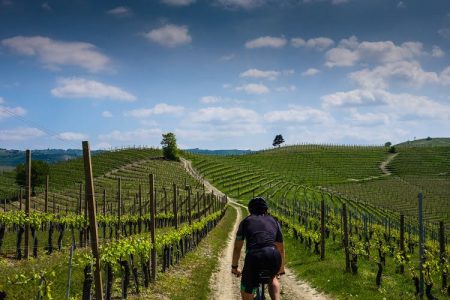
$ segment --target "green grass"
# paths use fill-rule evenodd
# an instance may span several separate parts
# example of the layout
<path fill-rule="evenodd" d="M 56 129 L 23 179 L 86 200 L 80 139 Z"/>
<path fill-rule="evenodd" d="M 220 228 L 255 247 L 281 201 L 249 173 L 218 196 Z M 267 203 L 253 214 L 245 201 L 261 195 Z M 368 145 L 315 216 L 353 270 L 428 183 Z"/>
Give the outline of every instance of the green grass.
<path fill-rule="evenodd" d="M 140 295 L 135 295 L 130 299 L 162 299 L 166 298 L 171 299 L 209 299 L 210 290 L 209 283 L 210 277 L 217 268 L 220 255 L 226 245 L 226 241 L 230 231 L 233 227 L 236 216 L 236 210 L 230 207 L 221 221 L 198 246 L 195 250 L 186 255 L 179 265 L 175 266 L 166 273 L 159 274 L 155 283 L 147 290 Z"/>
<path fill-rule="evenodd" d="M 386 261 L 386 267 L 383 272 L 381 288 L 377 288 L 375 282 L 376 274 L 378 269 L 372 257 L 371 261 L 361 257 L 358 258 L 358 275 L 353 275 L 345 272 L 345 257 L 342 248 L 336 243 L 327 241 L 326 248 L 326 257 L 324 261 L 321 261 L 318 256 L 313 254 L 308 250 L 300 242 L 292 237 L 285 234 L 285 241 L 287 266 L 295 272 L 298 277 L 309 282 L 315 288 L 328 294 L 337 299 L 365 299 L 369 300 L 396 299 L 415 299 L 414 293 L 415 289 L 411 277 L 406 269 L 404 275 L 396 273 L 393 258 L 387 256 Z M 440 299 L 446 297 L 439 290 L 438 285 L 440 281 L 435 277 L 436 284 L 431 292 Z"/>

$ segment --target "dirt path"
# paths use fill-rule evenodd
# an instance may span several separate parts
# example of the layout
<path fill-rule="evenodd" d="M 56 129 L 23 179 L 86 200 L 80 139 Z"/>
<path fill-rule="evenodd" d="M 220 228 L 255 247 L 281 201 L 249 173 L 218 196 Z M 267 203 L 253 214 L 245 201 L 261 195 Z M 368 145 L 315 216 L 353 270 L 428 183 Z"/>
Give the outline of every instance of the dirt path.
<path fill-rule="evenodd" d="M 381 171 L 386 175 L 384 176 L 388 176 L 392 174 L 387 168 L 387 166 L 398 154 L 399 153 L 396 153 L 389 155 L 387 159 L 381 163 L 379 167 Z"/>
<path fill-rule="evenodd" d="M 379 176 L 371 176 L 366 178 L 360 179 L 355 179 L 351 178 L 347 180 L 349 181 L 354 182 L 359 182 L 368 181 L 376 179 L 383 177 L 389 176 L 392 174 L 387 168 L 387 167 L 392 160 L 399 154 L 397 153 L 393 154 L 389 154 L 388 158 L 380 163 L 379 168 L 382 172 L 383 174 Z"/>
<path fill-rule="evenodd" d="M 240 299 L 240 294 L 239 290 L 240 284 L 240 279 L 232 275 L 230 269 L 234 244 L 234 239 L 236 231 L 242 216 L 240 207 L 247 208 L 238 203 L 233 199 L 229 199 L 231 207 L 237 211 L 237 217 L 233 229 L 230 233 L 227 240 L 227 244 L 221 256 L 217 272 L 212 275 L 210 282 L 212 292 L 211 299 L 236 300 Z M 304 281 L 299 281 L 294 274 L 289 268 L 285 268 L 286 275 L 281 277 L 282 293 L 282 299 L 291 300 L 331 300 L 329 296 L 319 292 Z M 219 195 L 224 194 L 206 180 L 201 177 L 192 166 L 191 162 L 182 158 L 181 160 L 185 168 L 192 176 L 205 184 L 205 189 Z M 242 267 L 244 255 L 241 255 L 240 267 Z M 270 299 L 266 292 L 266 299 Z"/>

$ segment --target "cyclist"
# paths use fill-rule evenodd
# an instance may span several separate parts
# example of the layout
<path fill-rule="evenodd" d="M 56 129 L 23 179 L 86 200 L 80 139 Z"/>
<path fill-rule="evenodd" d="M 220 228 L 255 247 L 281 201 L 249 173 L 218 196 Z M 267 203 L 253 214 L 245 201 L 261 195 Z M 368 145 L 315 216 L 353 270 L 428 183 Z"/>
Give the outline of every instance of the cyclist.
<path fill-rule="evenodd" d="M 241 295 L 243 300 L 252 299 L 260 283 L 267 283 L 269 288 L 269 293 L 272 300 L 280 300 L 280 285 L 278 280 L 279 276 L 284 275 L 284 249 L 283 238 L 279 223 L 271 216 L 267 215 L 268 206 L 263 197 L 257 197 L 250 201 L 248 207 L 250 214 L 239 225 L 234 246 L 232 262 L 232 273 L 239 277 L 242 273 L 241 285 Z M 238 267 L 241 250 L 245 240 L 246 242 L 246 253 L 242 272 Z"/>

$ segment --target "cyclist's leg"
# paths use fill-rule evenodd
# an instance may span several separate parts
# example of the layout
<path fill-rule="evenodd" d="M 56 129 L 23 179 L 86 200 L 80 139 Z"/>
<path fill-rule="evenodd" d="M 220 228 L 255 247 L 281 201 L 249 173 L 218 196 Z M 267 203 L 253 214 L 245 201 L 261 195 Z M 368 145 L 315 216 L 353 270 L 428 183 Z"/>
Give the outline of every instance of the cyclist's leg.
<path fill-rule="evenodd" d="M 244 262 L 244 266 L 242 271 L 241 280 L 241 295 L 243 300 L 253 300 L 254 296 L 257 286 L 258 288 L 258 283 L 256 271 L 254 263 L 253 254 L 251 253 L 247 253 Z"/>
<path fill-rule="evenodd" d="M 270 284 L 269 282 L 268 288 L 269 294 L 272 300 L 279 300 L 281 299 L 280 294 L 281 289 L 280 284 L 277 278 L 275 277 L 274 277 L 271 282 Z"/>
<path fill-rule="evenodd" d="M 241 294 L 242 300 L 253 300 L 254 298 L 254 294 L 250 293 L 246 293 L 245 291 L 241 291 Z"/>

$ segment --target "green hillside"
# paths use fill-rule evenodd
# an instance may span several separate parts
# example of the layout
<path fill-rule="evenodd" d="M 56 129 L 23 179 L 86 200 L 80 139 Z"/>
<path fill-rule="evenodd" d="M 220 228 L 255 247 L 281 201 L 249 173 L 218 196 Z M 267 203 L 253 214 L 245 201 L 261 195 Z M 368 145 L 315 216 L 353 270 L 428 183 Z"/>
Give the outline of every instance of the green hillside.
<path fill-rule="evenodd" d="M 247 201 L 254 195 L 270 196 L 275 199 L 304 199 L 305 187 L 325 190 L 349 201 L 357 208 L 367 211 L 375 211 L 386 210 L 397 214 L 402 213 L 414 219 L 417 213 L 417 194 L 423 192 L 425 199 L 425 216 L 428 221 L 444 220 L 450 224 L 450 175 L 450 147 L 398 147 L 396 156 L 389 154 L 386 147 L 371 147 L 306 145 L 285 147 L 245 155 L 226 157 L 199 155 L 192 155 L 194 166 L 209 180 L 234 197 Z M 389 158 L 393 160 L 382 171 L 381 164 Z M 313 193 L 309 197 L 318 198 Z"/>
<path fill-rule="evenodd" d="M 107 202 L 116 202 L 118 186 L 118 179 L 121 178 L 121 187 L 125 203 L 133 203 L 140 184 L 145 192 L 148 188 L 148 177 L 150 173 L 156 174 L 156 187 L 161 190 L 165 186 L 168 197 L 172 194 L 172 184 L 176 183 L 181 189 L 187 184 L 194 187 L 198 187 L 196 180 L 187 174 L 180 163 L 162 160 L 162 153 L 161 149 L 127 149 L 116 151 L 105 151 L 92 157 L 95 190 L 100 200 L 103 196 L 103 190 L 107 191 L 106 198 Z M 52 203 L 55 199 L 56 205 L 62 209 L 76 210 L 78 205 L 80 182 L 84 181 L 84 167 L 82 157 L 61 162 L 50 165 L 49 196 Z M 14 182 L 15 172 L 4 172 L 0 177 L 0 199 L 11 199 L 11 205 L 18 207 L 17 196 L 20 188 Z M 43 207 L 44 187 L 39 187 L 37 191 L 37 196 L 35 200 L 38 209 Z"/>
<path fill-rule="evenodd" d="M 427 147 L 432 146 L 430 147 L 441 146 L 450 146 L 450 138 L 435 138 L 429 137 L 427 138 L 421 139 L 417 139 L 413 141 L 408 141 L 397 144 L 396 146 L 401 147 L 419 147 L 423 146 Z"/>

